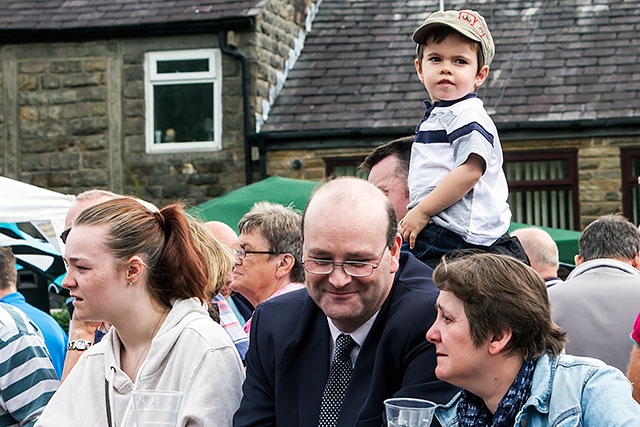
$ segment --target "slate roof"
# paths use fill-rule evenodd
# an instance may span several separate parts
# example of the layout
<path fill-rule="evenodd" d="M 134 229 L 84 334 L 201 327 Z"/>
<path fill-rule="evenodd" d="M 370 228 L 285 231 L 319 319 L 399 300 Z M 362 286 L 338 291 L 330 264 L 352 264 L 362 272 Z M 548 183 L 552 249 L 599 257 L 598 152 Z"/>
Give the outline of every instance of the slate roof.
<path fill-rule="evenodd" d="M 552 122 L 609 123 L 631 121 L 640 125 L 640 1 L 623 0 L 460 1 L 445 0 L 445 9 L 472 8 L 485 16 L 496 44 L 496 53 L 488 80 L 478 93 L 499 126 L 533 125 L 543 127 Z M 410 37 L 414 29 L 432 12 L 438 9 L 440 1 L 342 0 L 323 0 L 300 57 L 288 77 L 262 129 L 266 136 L 284 132 L 329 131 L 333 129 L 348 129 L 397 127 L 413 129 L 423 113 L 423 101 L 429 96 L 416 77 L 413 63 L 415 47 Z"/>
<path fill-rule="evenodd" d="M 207 0 L 201 1 L 185 0 L 51 0 L 0 0 L 0 32 L 26 30 L 30 31 L 71 30 L 94 28 L 99 29 L 177 23 L 227 20 L 255 16 L 261 9 L 263 1 L 255 0 Z"/>

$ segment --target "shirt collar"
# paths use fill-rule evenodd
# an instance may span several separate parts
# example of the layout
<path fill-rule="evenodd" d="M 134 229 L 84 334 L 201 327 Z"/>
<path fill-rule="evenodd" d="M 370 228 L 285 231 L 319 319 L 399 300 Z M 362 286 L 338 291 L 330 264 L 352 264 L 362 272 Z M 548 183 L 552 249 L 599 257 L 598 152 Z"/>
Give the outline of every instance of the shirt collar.
<path fill-rule="evenodd" d="M 364 323 L 359 327 L 355 330 L 349 333 L 344 332 L 339 330 L 333 323 L 330 318 L 327 317 L 327 319 L 332 338 L 332 343 L 334 343 L 339 335 L 344 333 L 350 335 L 354 340 L 359 347 L 362 346 L 368 334 L 371 329 L 376 318 L 379 312 L 378 311 Z"/>

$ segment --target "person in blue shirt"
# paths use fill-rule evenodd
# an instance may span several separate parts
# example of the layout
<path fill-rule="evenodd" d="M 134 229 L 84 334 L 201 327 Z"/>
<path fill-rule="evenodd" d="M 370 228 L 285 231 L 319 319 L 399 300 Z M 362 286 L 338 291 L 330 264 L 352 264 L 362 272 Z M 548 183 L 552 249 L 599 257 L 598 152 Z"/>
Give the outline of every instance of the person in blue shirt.
<path fill-rule="evenodd" d="M 437 362 L 434 375 L 439 379 L 464 389 L 448 403 L 436 408 L 435 416 L 443 427 L 466 426 L 520 427 L 573 426 L 591 427 L 610 426 L 639 426 L 640 406 L 632 397 L 632 386 L 621 371 L 596 359 L 561 354 L 567 340 L 565 332 L 552 321 L 546 285 L 538 273 L 530 267 L 510 256 L 477 252 L 469 255 L 445 256 L 433 273 L 433 282 L 441 290 L 436 302 L 437 318 L 425 336 L 435 347 Z"/>
<path fill-rule="evenodd" d="M 13 306 L 19 309 L 26 314 L 28 318 L 34 322 L 44 337 L 44 340 L 52 362 L 59 379 L 61 378 L 62 372 L 67 346 L 67 335 L 53 317 L 41 310 L 28 303 L 23 295 L 17 291 L 17 280 L 16 259 L 10 247 L 0 247 L 0 301 Z"/>

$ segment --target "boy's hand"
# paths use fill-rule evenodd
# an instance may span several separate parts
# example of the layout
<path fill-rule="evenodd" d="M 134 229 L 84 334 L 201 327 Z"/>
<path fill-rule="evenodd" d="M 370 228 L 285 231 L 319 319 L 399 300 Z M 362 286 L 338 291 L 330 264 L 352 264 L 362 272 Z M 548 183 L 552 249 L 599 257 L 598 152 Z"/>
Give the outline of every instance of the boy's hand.
<path fill-rule="evenodd" d="M 405 242 L 409 242 L 410 249 L 414 248 L 416 239 L 418 235 L 428 223 L 430 219 L 430 216 L 420 212 L 418 208 L 419 206 L 416 207 L 408 211 L 408 212 L 403 219 L 399 221 L 398 230 L 402 236 Z"/>

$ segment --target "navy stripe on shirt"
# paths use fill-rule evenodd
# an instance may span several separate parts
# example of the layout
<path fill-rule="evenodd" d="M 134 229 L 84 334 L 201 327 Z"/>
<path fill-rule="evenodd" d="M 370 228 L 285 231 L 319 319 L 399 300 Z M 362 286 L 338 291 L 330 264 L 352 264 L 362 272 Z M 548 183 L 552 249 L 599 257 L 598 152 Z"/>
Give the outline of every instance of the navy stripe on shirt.
<path fill-rule="evenodd" d="M 483 128 L 478 122 L 473 122 L 455 130 L 449 135 L 447 135 L 445 130 L 420 131 L 416 134 L 414 142 L 426 144 L 439 143 L 453 143 L 455 140 L 470 134 L 474 131 L 478 131 L 493 147 L 494 143 L 494 136 Z"/>
<path fill-rule="evenodd" d="M 449 136 L 449 140 L 452 142 L 460 138 L 470 134 L 474 131 L 478 131 L 481 135 L 485 137 L 492 146 L 494 146 L 494 136 L 489 132 L 482 127 L 478 122 L 472 122 L 460 128 L 453 131 Z"/>

